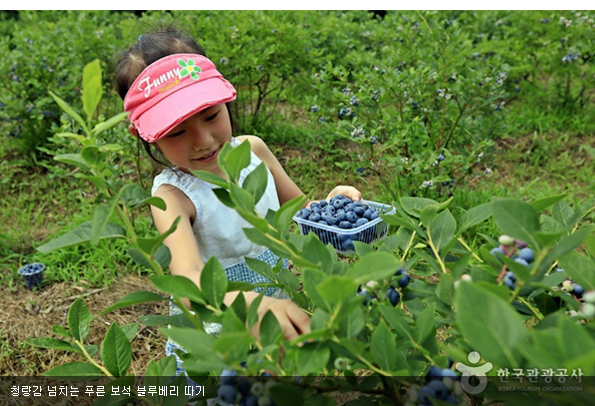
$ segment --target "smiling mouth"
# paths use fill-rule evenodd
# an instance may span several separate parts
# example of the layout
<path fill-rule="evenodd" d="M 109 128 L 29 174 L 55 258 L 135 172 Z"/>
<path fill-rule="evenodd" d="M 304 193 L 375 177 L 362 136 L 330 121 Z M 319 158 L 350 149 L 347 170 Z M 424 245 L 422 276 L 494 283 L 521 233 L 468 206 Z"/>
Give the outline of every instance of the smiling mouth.
<path fill-rule="evenodd" d="M 207 155 L 203 156 L 199 158 L 194 159 L 198 161 L 202 161 L 209 160 L 211 158 L 218 152 L 219 148 L 215 150 Z"/>

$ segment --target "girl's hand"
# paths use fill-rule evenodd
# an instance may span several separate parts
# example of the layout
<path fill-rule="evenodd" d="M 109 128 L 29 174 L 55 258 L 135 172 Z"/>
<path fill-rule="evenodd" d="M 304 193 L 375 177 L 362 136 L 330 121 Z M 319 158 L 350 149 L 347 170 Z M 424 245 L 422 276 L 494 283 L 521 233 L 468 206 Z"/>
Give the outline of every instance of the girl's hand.
<path fill-rule="evenodd" d="M 311 332 L 310 321 L 310 317 L 292 301 L 287 299 L 278 299 L 264 296 L 258 309 L 258 314 L 259 320 L 252 329 L 252 333 L 256 339 L 260 341 L 260 326 L 263 318 L 268 311 L 272 311 L 282 329 L 285 340 L 291 340 L 303 334 Z"/>
<path fill-rule="evenodd" d="M 354 187 L 346 185 L 339 185 L 332 190 L 327 196 L 326 200 L 330 200 L 331 198 L 340 194 L 344 196 L 349 198 L 354 201 L 358 201 L 362 199 L 362 193 Z"/>

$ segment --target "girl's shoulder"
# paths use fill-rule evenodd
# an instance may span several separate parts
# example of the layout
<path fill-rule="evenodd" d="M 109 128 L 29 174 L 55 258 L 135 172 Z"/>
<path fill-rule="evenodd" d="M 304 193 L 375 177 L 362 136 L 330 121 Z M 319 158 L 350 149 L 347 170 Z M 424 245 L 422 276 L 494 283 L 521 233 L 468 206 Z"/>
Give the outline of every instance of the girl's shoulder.
<path fill-rule="evenodd" d="M 253 152 L 262 160 L 265 155 L 270 151 L 266 143 L 260 137 L 253 135 L 244 135 L 235 137 L 238 143 L 248 141 L 250 144 L 252 152 Z"/>

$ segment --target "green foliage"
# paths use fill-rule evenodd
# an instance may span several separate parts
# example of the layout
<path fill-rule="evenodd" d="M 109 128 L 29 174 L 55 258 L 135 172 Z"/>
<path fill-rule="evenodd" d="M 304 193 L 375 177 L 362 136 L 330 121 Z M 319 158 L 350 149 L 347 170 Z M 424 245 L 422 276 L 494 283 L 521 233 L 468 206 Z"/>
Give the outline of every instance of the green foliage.
<path fill-rule="evenodd" d="M 592 219 L 593 204 L 568 204 L 565 194 L 527 201 L 503 197 L 464 208 L 446 192 L 414 197 L 414 184 L 432 172 L 436 184 L 473 170 L 480 152 L 486 151 L 505 118 L 492 108 L 511 92 L 501 73 L 507 63 L 509 79 L 519 66 L 505 49 L 493 47 L 505 32 L 492 14 L 451 12 L 405 12 L 377 22 L 364 13 L 304 13 L 311 21 L 296 23 L 299 14 L 252 12 L 249 21 L 238 22 L 227 30 L 226 13 L 175 14 L 188 25 L 197 14 L 207 37 L 209 26 L 222 49 L 209 54 L 239 60 L 236 87 L 246 86 L 243 126 L 256 126 L 278 101 L 291 94 L 289 83 L 306 85 L 309 73 L 318 72 L 320 95 L 312 103 L 328 102 L 334 118 L 341 108 L 352 108 L 356 117 L 337 117 L 332 128 L 351 139 L 351 131 L 366 128 L 366 138 L 354 138 L 369 163 L 381 157 L 389 202 L 396 208 L 395 214 L 382 216 L 390 226 L 388 235 L 370 245 L 358 244 L 354 256 L 343 258 L 314 234 L 296 235 L 290 219 L 305 201 L 300 197 L 262 218 L 254 208 L 266 186 L 267 176 L 262 166 L 239 185 L 238 175 L 250 160 L 248 142 L 234 148 L 227 144 L 218 156 L 227 180 L 202 171 L 194 174 L 213 185 L 220 201 L 233 208 L 252 226 L 242 231 L 251 240 L 292 261 L 292 272 L 249 259 L 247 264 L 270 281 L 257 286 L 228 281 L 216 258 L 209 259 L 201 275 L 201 290 L 185 278 L 166 274 L 171 257 L 162 240 L 178 226 L 176 221 L 166 234 L 142 236 L 133 214 L 148 205 L 164 208 L 164 202 L 149 195 L 140 185 L 122 180 L 117 160 L 123 145 L 103 139 L 126 117 L 119 113 L 107 119 L 97 111 L 105 104 L 101 64 L 91 57 L 83 72 L 81 100 L 69 100 L 56 90 L 47 96 L 69 117 L 56 125 L 56 137 L 66 141 L 54 159 L 78 169 L 76 177 L 92 183 L 98 191 L 97 203 L 89 221 L 38 248 L 42 253 L 83 244 L 124 244 L 133 261 L 153 271 L 152 282 L 164 295 L 138 291 L 121 299 L 101 313 L 152 301 L 173 300 L 184 312 L 178 316 L 146 315 L 141 322 L 153 326 L 172 325 L 159 331 L 187 348 L 182 357 L 186 369 L 199 383 L 227 368 L 248 376 L 271 372 L 280 383 L 269 392 L 277 404 L 331 404 L 328 392 L 358 392 L 353 404 L 403 404 L 410 378 L 424 375 L 430 366 L 447 367 L 449 358 L 466 365 L 470 351 L 480 351 L 482 364 L 492 362 L 491 377 L 506 368 L 580 368 L 585 376 L 593 375 L 595 338 L 592 315 L 586 311 L 587 303 L 559 287 L 568 278 L 592 292 L 595 288 L 595 237 Z M 54 337 L 32 339 L 29 344 L 77 353 L 82 359 L 45 372 L 50 376 L 108 377 L 112 385 L 130 381 L 131 340 L 139 326 L 112 324 L 100 343 L 87 343 L 94 316 L 81 298 L 69 308 L 66 327 L 53 326 Z M 276 285 L 311 315 L 312 332 L 284 342 L 278 322 L 270 311 L 262 319 L 259 342 L 245 328 L 257 325 L 259 297 L 248 309 L 242 293 L 230 308 L 222 302 L 226 292 L 244 292 Z M 499 245 L 497 232 L 528 242 L 536 258 L 528 267 L 489 252 Z M 148 364 L 143 384 L 151 386 L 169 379 L 175 372 L 175 358 L 169 356 Z M 413 277 L 413 283 L 400 289 L 401 301 L 394 307 L 386 297 L 389 288 L 398 286 L 397 270 L 403 266 Z M 98 404 L 143 400 L 151 404 L 185 404 L 186 400 L 132 395 L 118 398 L 107 397 Z M 308 377 L 345 377 L 327 386 L 281 380 L 296 375 Z M 500 401 L 503 395 L 490 387 L 485 393 L 473 396 L 472 403 Z M 222 323 L 222 332 L 217 338 L 204 332 L 202 321 Z M 242 49 L 257 42 L 262 38 L 265 60 Z M 510 269 L 517 277 L 515 288 L 507 288 L 501 275 Z M 489 35 L 476 38 L 466 21 L 491 31 Z M 412 184 L 391 184 L 390 170 Z M 566 392 L 570 403 L 581 404 L 581 394 Z M 539 394 L 552 404 L 556 399 L 554 391 Z M 483 77 L 490 92 L 473 85 Z M 565 105 L 588 109 L 572 93 L 577 102 Z M 189 298 L 191 309 L 181 305 L 180 298 Z M 447 159 L 432 166 L 440 152 Z M 292 71 L 299 62 L 305 73 Z M 371 135 L 379 137 L 375 145 L 368 142 Z M 473 56 L 474 51 L 485 55 L 485 60 Z M 320 35 L 304 35 L 314 28 Z M 184 387 L 184 377 L 173 383 Z M 351 106 L 353 95 L 360 105 Z M 121 27 L 135 24 L 127 19 Z M 352 94 L 341 92 L 348 85 Z M 581 69 L 590 69 L 587 59 Z M 381 90 L 373 101 L 374 89 Z"/>

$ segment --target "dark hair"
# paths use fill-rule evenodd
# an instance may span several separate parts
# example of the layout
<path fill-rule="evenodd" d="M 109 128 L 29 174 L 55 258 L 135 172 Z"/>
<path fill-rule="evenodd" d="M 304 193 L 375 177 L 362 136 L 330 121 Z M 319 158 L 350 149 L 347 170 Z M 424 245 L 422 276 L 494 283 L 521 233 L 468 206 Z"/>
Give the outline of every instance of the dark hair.
<path fill-rule="evenodd" d="M 202 55 L 206 57 L 206 53 L 194 38 L 171 26 L 168 26 L 140 36 L 137 42 L 127 49 L 123 50 L 116 54 L 115 71 L 115 88 L 120 97 L 124 99 L 132 84 L 145 68 L 154 62 L 169 55 L 180 53 L 190 53 Z M 139 138 L 139 140 L 152 160 L 164 166 L 168 167 L 170 166 L 154 156 L 155 154 L 151 149 L 151 144 L 144 140 Z M 226 106 L 228 110 L 233 134 L 235 129 L 234 121 L 229 104 L 228 102 Z"/>
<path fill-rule="evenodd" d="M 204 49 L 199 45 L 195 39 L 171 27 L 167 27 L 153 32 L 141 35 L 136 43 L 129 48 L 120 52 L 116 55 L 117 59 L 115 79 L 116 90 L 123 100 L 134 81 L 147 66 L 160 59 L 173 54 L 180 53 L 192 53 L 206 56 Z"/>

